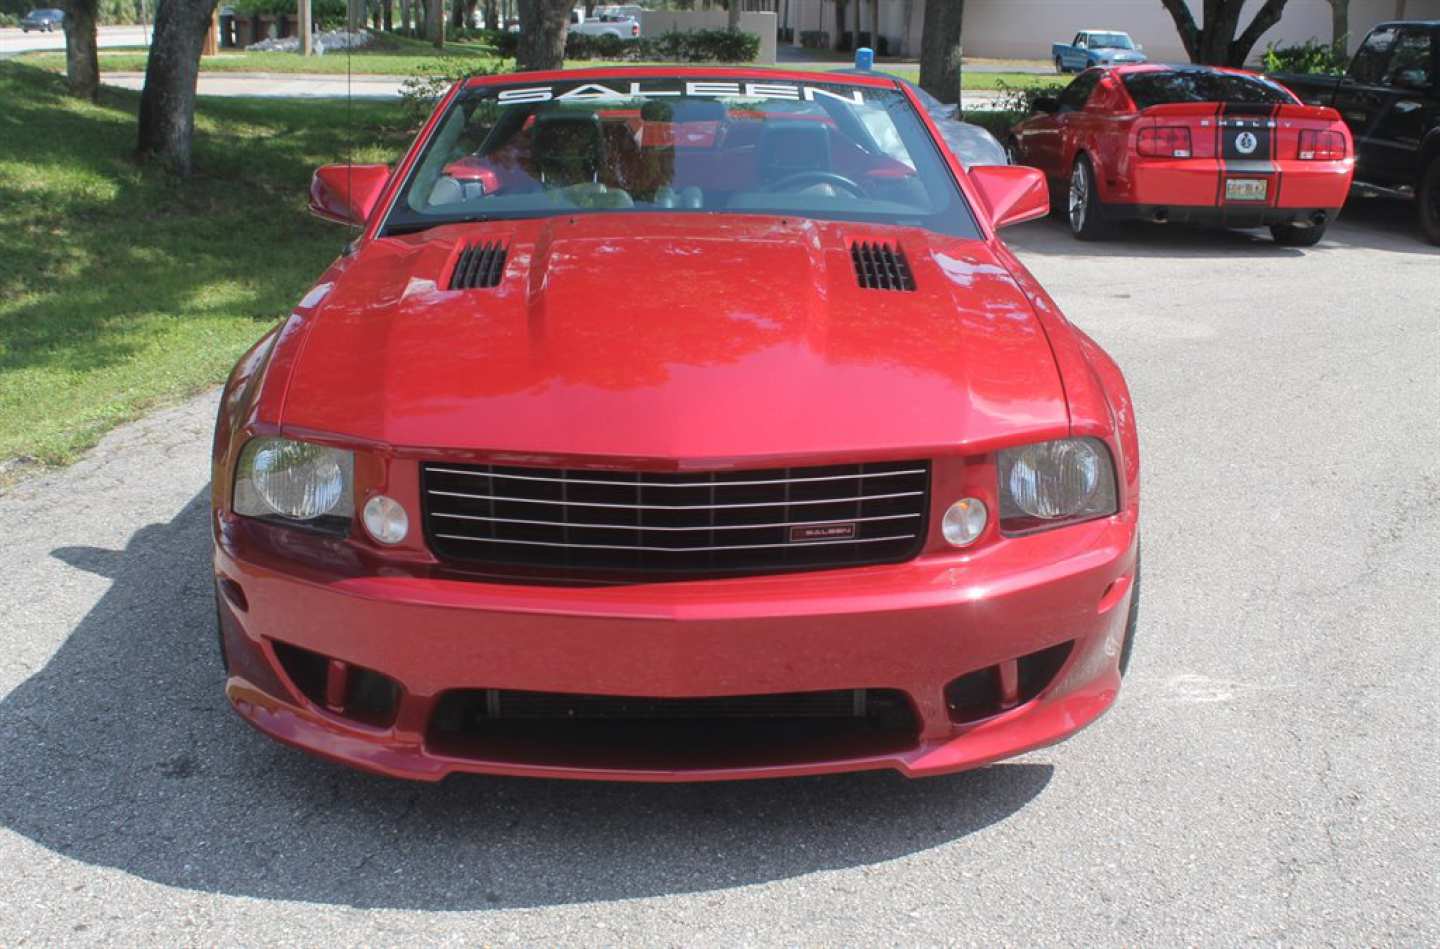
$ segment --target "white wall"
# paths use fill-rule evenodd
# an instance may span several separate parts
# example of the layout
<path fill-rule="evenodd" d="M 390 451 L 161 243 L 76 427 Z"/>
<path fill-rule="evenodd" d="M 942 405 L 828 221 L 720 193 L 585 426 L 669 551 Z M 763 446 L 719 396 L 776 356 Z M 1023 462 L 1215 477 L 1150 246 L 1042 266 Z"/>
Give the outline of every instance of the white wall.
<path fill-rule="evenodd" d="M 1158 0 L 966 0 L 963 45 L 967 56 L 1026 59 L 1047 59 L 1052 42 L 1067 41 L 1082 28 L 1110 28 L 1128 31 L 1153 60 L 1182 61 L 1187 60 L 1172 18 Z M 1263 35 L 1253 52 L 1257 57 L 1271 41 L 1286 44 L 1313 39 L 1329 42 L 1331 34 L 1331 9 L 1328 0 L 1289 0 L 1279 24 Z M 1376 23 L 1390 19 L 1440 19 L 1440 0 L 1351 0 L 1349 13 L 1351 50 Z M 899 39 L 905 3 L 916 4 L 904 55 L 917 57 L 923 25 L 923 0 L 881 0 L 881 32 L 895 41 Z M 790 24 L 798 30 L 824 29 L 831 33 L 832 43 L 838 38 L 832 0 L 790 0 Z M 1248 0 L 1242 18 L 1242 30 L 1264 0 Z M 1188 0 L 1197 20 L 1201 21 L 1203 0 Z M 869 29 L 869 0 L 863 0 L 862 29 Z M 845 28 L 852 28 L 854 0 L 850 1 Z"/>
<path fill-rule="evenodd" d="M 703 29 L 725 29 L 728 25 L 728 13 L 723 10 L 699 11 L 673 11 L 647 11 L 642 14 L 641 25 L 642 36 L 653 37 L 674 30 L 685 32 Z M 742 12 L 740 18 L 740 31 L 760 36 L 760 48 L 756 63 L 766 65 L 773 65 L 776 61 L 776 37 L 777 33 L 776 14 L 769 12 Z"/>

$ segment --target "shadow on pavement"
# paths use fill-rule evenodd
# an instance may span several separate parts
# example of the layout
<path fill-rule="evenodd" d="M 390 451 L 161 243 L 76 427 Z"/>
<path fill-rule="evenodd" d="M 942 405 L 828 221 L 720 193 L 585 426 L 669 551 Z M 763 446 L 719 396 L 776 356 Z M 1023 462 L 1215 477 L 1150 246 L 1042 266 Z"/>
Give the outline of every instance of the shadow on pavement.
<path fill-rule="evenodd" d="M 113 579 L 113 584 L 42 670 L 0 702 L 0 824 L 65 857 L 124 871 L 158 883 L 215 893 L 360 906 L 441 910 L 529 906 L 704 891 L 889 860 L 956 840 L 1012 814 L 1044 790 L 1053 772 L 1049 765 L 1013 764 L 946 778 L 912 781 L 887 773 L 783 781 L 696 785 L 630 785 L 461 777 L 431 787 L 372 777 L 316 761 L 257 736 L 230 712 L 222 696 L 210 590 L 207 488 L 172 521 L 140 529 L 123 552 L 70 546 L 53 551 L 65 563 Z"/>

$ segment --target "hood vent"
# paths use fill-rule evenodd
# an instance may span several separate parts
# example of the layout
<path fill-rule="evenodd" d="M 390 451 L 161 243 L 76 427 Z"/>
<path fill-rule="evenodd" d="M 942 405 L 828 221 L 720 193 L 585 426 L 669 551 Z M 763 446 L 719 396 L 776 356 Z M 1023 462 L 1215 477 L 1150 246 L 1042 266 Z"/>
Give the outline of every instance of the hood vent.
<path fill-rule="evenodd" d="M 492 288 L 499 285 L 506 261 L 507 247 L 499 241 L 471 244 L 460 253 L 450 278 L 449 289 L 454 290 Z"/>
<path fill-rule="evenodd" d="M 905 291 L 914 291 L 917 286 L 902 248 L 885 243 L 855 242 L 850 246 L 859 286 L 866 289 Z"/>

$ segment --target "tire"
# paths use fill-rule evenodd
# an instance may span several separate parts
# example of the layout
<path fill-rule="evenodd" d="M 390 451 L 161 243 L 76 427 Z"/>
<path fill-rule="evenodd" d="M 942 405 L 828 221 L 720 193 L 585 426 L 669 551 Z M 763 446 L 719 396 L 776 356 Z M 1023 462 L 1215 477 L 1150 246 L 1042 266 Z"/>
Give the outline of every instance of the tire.
<path fill-rule="evenodd" d="M 1303 227 L 1291 224 L 1277 224 L 1270 227 L 1273 238 L 1276 243 L 1283 246 L 1298 247 L 1311 247 L 1316 245 L 1324 236 L 1326 229 L 1325 225 Z"/>
<path fill-rule="evenodd" d="M 1440 154 L 1432 158 L 1420 176 L 1417 189 L 1418 218 L 1422 232 L 1430 243 L 1440 245 Z"/>
<path fill-rule="evenodd" d="M 1093 165 L 1087 155 L 1081 153 L 1076 159 L 1072 170 L 1065 208 L 1067 221 L 1073 236 L 1080 240 L 1099 240 L 1108 236 L 1109 223 L 1107 210 L 1098 195 Z"/>
<path fill-rule="evenodd" d="M 1063 75 L 1067 72 L 1061 57 L 1057 56 L 1054 61 L 1055 68 L 1057 73 Z"/>
<path fill-rule="evenodd" d="M 1004 149 L 1007 159 L 1011 165 L 1020 165 L 1018 143 L 1012 136 L 1004 142 Z"/>
<path fill-rule="evenodd" d="M 1127 624 L 1119 661 L 1119 670 L 1122 677 L 1126 675 L 1130 663 L 1138 620 L 1141 585 L 1141 560 L 1138 545 L 1130 605 L 1127 617 Z"/>

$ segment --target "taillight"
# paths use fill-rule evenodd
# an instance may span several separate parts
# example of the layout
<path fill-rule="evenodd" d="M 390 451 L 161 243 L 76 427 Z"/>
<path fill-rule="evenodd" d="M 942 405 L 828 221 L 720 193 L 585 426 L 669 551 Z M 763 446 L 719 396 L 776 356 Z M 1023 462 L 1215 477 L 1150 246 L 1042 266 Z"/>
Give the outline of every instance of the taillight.
<path fill-rule="evenodd" d="M 1137 150 L 1139 155 L 1147 157 L 1163 157 L 1186 158 L 1191 157 L 1191 137 L 1189 128 L 1181 126 L 1160 126 L 1140 128 L 1137 141 Z"/>
<path fill-rule="evenodd" d="M 1298 158 L 1302 160 L 1340 160 L 1346 158 L 1346 149 L 1344 137 L 1339 131 L 1300 130 Z"/>

